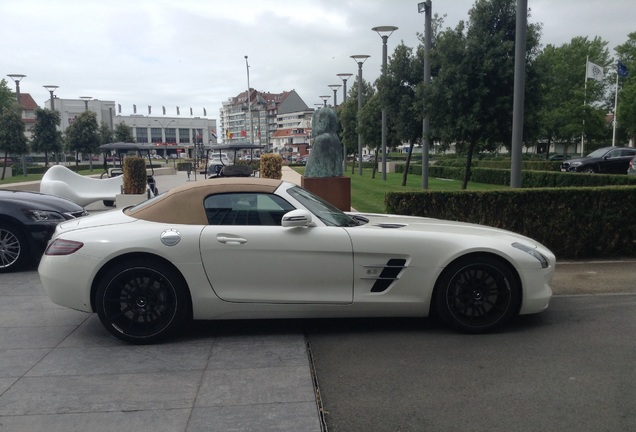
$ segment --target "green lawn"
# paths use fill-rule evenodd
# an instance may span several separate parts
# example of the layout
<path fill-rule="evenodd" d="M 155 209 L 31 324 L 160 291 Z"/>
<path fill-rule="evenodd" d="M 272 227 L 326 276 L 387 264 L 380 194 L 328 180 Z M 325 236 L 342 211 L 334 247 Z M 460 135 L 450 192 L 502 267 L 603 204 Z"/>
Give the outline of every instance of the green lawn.
<path fill-rule="evenodd" d="M 382 180 L 382 174 L 377 171 L 375 179 L 371 178 L 372 173 L 372 169 L 364 169 L 362 176 L 358 175 L 357 168 L 353 176 L 349 167 L 348 173 L 344 174 L 351 178 L 351 204 L 357 211 L 383 213 L 385 212 L 384 201 L 385 193 L 399 191 L 422 191 L 421 184 L 421 176 L 409 175 L 406 186 L 402 187 L 402 174 L 392 173 L 388 173 L 386 182 Z M 433 178 L 429 178 L 429 191 L 461 191 L 461 181 L 455 180 Z M 469 182 L 468 186 L 468 190 L 488 190 L 501 189 L 506 187 L 498 185 Z M 304 167 L 293 167 L 293 169 L 302 174 L 304 173 Z"/>

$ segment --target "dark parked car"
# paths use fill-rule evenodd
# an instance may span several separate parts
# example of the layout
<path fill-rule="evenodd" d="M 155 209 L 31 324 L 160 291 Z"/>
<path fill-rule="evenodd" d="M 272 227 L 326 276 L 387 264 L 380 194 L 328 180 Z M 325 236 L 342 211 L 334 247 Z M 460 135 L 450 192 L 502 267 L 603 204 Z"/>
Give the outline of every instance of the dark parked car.
<path fill-rule="evenodd" d="M 561 171 L 566 172 L 606 173 L 609 174 L 625 174 L 628 169 L 630 161 L 636 156 L 636 148 L 612 147 L 605 147 L 596 150 L 585 157 L 572 159 L 565 161 L 561 164 Z"/>
<path fill-rule="evenodd" d="M 0 189 L 0 273 L 16 270 L 33 259 L 39 260 L 58 223 L 88 214 L 85 209 L 71 201 L 60 197 L 32 192 L 5 190 Z"/>
<path fill-rule="evenodd" d="M 571 156 L 566 154 L 560 154 L 556 153 L 558 154 L 553 154 L 549 156 L 549 160 L 552 161 L 566 160 L 571 158 Z"/>

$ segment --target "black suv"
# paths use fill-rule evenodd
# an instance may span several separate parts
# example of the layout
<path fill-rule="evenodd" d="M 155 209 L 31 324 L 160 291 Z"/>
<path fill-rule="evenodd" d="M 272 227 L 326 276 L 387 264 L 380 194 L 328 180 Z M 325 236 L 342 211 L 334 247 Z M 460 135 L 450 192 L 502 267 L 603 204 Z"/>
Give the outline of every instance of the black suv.
<path fill-rule="evenodd" d="M 636 148 L 612 147 L 605 147 L 596 150 L 585 157 L 572 159 L 565 161 L 561 164 L 561 171 L 566 172 L 606 173 L 609 174 L 624 174 L 627 172 L 630 162 L 636 155 Z"/>

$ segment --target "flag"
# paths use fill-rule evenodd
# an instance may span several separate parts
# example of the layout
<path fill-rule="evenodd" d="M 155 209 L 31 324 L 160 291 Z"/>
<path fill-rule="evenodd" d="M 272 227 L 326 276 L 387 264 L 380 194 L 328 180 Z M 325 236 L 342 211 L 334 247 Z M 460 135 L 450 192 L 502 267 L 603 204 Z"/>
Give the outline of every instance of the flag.
<path fill-rule="evenodd" d="M 118 104 L 118 113 L 121 114 L 121 104 Z"/>
<path fill-rule="evenodd" d="M 226 131 L 226 136 L 229 138 L 231 138 L 231 133 L 229 129 Z"/>
<path fill-rule="evenodd" d="M 151 115 L 151 107 L 149 104 L 148 109 L 148 114 Z"/>
<path fill-rule="evenodd" d="M 193 110 L 191 106 L 190 108 L 190 114 L 192 117 L 193 114 Z"/>
<path fill-rule="evenodd" d="M 624 64 L 619 60 L 617 66 L 617 72 L 618 76 L 623 77 L 627 77 L 629 73 L 629 71 L 626 65 Z"/>
<path fill-rule="evenodd" d="M 205 108 L 203 108 L 204 117 L 205 116 L 207 116 L 207 112 Z"/>
<path fill-rule="evenodd" d="M 163 115 L 166 115 L 166 110 L 165 106 L 162 106 Z"/>
<path fill-rule="evenodd" d="M 210 132 L 211 136 L 216 140 L 217 139 L 217 135 L 215 130 L 213 129 L 211 129 Z"/>
<path fill-rule="evenodd" d="M 604 72 L 602 67 L 588 61 L 587 60 L 586 76 L 586 80 L 591 78 L 598 81 L 602 81 L 604 77 Z"/>
<path fill-rule="evenodd" d="M 133 104 L 133 113 L 136 114 L 137 112 L 136 104 Z"/>
<path fill-rule="evenodd" d="M 247 133 L 244 129 L 242 130 L 241 131 L 241 135 L 242 137 L 246 137 Z"/>
<path fill-rule="evenodd" d="M 176 107 L 177 115 L 180 115 L 180 110 L 179 106 Z"/>

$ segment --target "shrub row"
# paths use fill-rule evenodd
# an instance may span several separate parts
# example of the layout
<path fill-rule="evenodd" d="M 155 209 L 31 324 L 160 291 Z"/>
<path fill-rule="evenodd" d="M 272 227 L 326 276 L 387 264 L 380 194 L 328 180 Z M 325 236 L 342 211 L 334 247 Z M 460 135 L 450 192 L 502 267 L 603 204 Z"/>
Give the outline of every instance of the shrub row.
<path fill-rule="evenodd" d="M 516 189 L 482 192 L 463 191 L 459 192 L 392 192 L 385 195 L 385 204 L 388 213 L 429 217 L 468 222 L 498 227 L 525 235 L 542 243 L 549 248 L 560 258 L 583 258 L 621 256 L 636 256 L 636 186 L 613 186 L 600 188 L 562 188 Z"/>
<path fill-rule="evenodd" d="M 532 160 L 522 161 L 522 170 L 529 170 L 554 171 L 560 171 L 561 161 L 550 161 L 544 160 L 542 161 Z M 509 169 L 511 164 L 510 159 L 504 160 L 491 160 L 487 159 L 485 160 L 472 160 L 471 164 L 473 168 L 484 168 L 505 169 Z M 435 166 L 465 167 L 466 159 L 446 159 L 442 160 L 435 161 Z"/>

